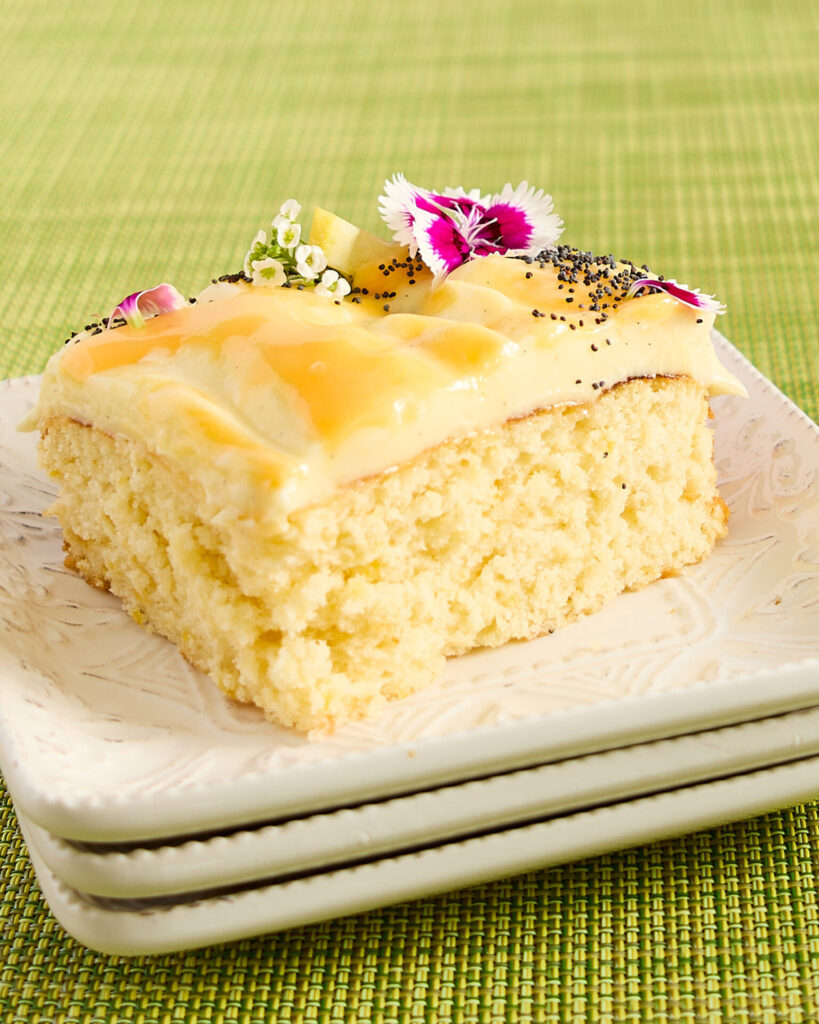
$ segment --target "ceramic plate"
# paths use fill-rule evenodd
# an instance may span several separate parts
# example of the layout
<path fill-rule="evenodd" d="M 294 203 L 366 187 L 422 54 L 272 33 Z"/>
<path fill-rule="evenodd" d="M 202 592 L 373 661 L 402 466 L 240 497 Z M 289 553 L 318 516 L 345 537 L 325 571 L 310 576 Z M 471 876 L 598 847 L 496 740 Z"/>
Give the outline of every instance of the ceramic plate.
<path fill-rule="evenodd" d="M 233 703 L 181 658 L 169 643 L 138 628 L 110 595 L 95 590 L 64 568 L 57 523 L 41 515 L 54 490 L 35 467 L 35 440 L 13 428 L 37 396 L 36 378 L 0 384 L 0 764 L 16 803 L 27 815 L 55 834 L 79 840 L 137 841 L 325 810 L 606 749 L 792 710 L 819 703 L 819 560 L 818 429 L 720 337 L 715 338 L 721 359 L 747 384 L 751 399 L 716 398 L 716 456 L 723 494 L 733 513 L 731 532 L 706 562 L 677 577 L 617 598 L 599 613 L 547 637 L 452 659 L 438 685 L 394 704 L 379 719 L 351 725 L 317 742 L 271 725 L 253 708 Z"/>
<path fill-rule="evenodd" d="M 81 943 L 103 952 L 129 955 L 150 954 L 209 945 L 358 912 L 572 860 L 752 816 L 791 803 L 812 799 L 819 791 L 819 756 L 785 765 L 650 796 L 402 855 L 277 883 L 206 896 L 187 902 L 108 900 L 85 895 L 64 884 L 45 865 L 31 836 L 23 829 L 44 896 L 59 923 Z"/>
<path fill-rule="evenodd" d="M 289 874 L 326 869 L 332 865 L 390 854 L 591 807 L 788 761 L 819 753 L 819 707 L 753 722 L 596 754 L 362 806 L 205 838 L 149 847 L 106 847 L 77 844 L 56 837 L 24 817 L 28 832 L 49 869 L 70 887 L 97 895 L 125 898 L 160 896 L 270 880 Z"/>

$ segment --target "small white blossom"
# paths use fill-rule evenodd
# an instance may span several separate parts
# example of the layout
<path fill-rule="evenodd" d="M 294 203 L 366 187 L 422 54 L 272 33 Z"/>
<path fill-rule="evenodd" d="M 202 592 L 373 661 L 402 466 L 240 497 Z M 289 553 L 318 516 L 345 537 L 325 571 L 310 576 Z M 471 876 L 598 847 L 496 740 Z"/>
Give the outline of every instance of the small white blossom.
<path fill-rule="evenodd" d="M 287 221 L 277 226 L 277 244 L 281 247 L 288 250 L 292 250 L 298 245 L 301 234 L 301 225 Z"/>
<path fill-rule="evenodd" d="M 315 288 L 316 294 L 336 299 L 341 299 L 351 291 L 350 286 L 346 279 L 340 277 L 336 271 L 332 270 L 325 270 L 320 281 Z"/>
<path fill-rule="evenodd" d="M 252 284 L 256 286 L 278 287 L 284 284 L 287 278 L 282 262 L 270 257 L 259 260 L 253 261 L 251 268 L 252 274 Z"/>
<path fill-rule="evenodd" d="M 266 246 L 267 238 L 265 230 L 260 230 L 254 239 L 245 257 L 244 266 L 244 271 L 247 276 L 251 276 L 251 257 L 254 250 L 258 245 Z"/>
<path fill-rule="evenodd" d="M 307 280 L 313 280 L 327 267 L 327 261 L 322 249 L 318 246 L 304 244 L 297 248 L 295 254 L 297 272 Z"/>
<path fill-rule="evenodd" d="M 295 223 L 301 211 L 301 205 L 294 199 L 290 199 L 283 203 L 278 214 L 273 221 L 272 224 L 274 231 L 278 231 L 281 226 Z"/>
<path fill-rule="evenodd" d="M 296 200 L 291 198 L 284 202 L 280 208 L 280 215 L 292 222 L 296 221 L 301 211 L 301 206 Z"/>

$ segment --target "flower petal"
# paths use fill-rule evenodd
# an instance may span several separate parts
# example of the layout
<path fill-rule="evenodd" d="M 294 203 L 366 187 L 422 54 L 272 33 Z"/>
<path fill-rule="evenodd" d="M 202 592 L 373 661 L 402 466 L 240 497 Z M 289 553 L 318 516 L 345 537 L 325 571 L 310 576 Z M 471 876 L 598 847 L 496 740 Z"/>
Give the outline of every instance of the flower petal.
<path fill-rule="evenodd" d="M 301 211 L 301 205 L 294 199 L 292 198 L 285 201 L 280 208 L 280 215 L 292 222 L 295 222 L 298 218 Z"/>
<path fill-rule="evenodd" d="M 534 226 L 521 208 L 509 203 L 494 203 L 488 208 L 485 224 L 482 229 L 481 234 L 495 240 L 495 245 L 500 245 L 506 250 L 528 250 L 531 246 L 531 242 L 534 232 Z"/>
<path fill-rule="evenodd" d="M 424 191 L 409 183 L 403 174 L 397 173 L 385 182 L 384 193 L 378 201 L 380 215 L 392 232 L 394 240 L 410 248 L 413 257 L 417 250 L 417 244 L 413 229 L 418 199 L 425 195 Z"/>
<path fill-rule="evenodd" d="M 315 294 L 334 299 L 339 300 L 349 293 L 351 289 L 349 282 L 344 278 L 339 275 L 337 271 L 330 269 L 324 271 L 320 280 L 315 287 Z"/>
<path fill-rule="evenodd" d="M 282 248 L 289 250 L 295 249 L 300 240 L 301 232 L 301 228 L 300 224 L 286 221 L 277 227 L 276 242 Z"/>
<path fill-rule="evenodd" d="M 478 198 L 466 194 L 463 189 L 456 190 L 448 189 L 443 193 L 430 193 L 422 194 L 417 201 L 418 206 L 431 212 L 450 213 L 456 216 L 460 215 L 467 218 L 476 213 L 480 216 L 484 213 L 485 208 Z"/>
<path fill-rule="evenodd" d="M 117 315 L 121 315 L 129 326 L 136 328 L 142 328 L 145 322 L 144 315 L 158 315 L 185 307 L 187 303 L 183 296 L 171 284 L 163 283 L 153 288 L 132 294 L 128 296 L 114 308 L 108 319 L 108 329 Z"/>
<path fill-rule="evenodd" d="M 296 270 L 304 279 L 311 280 L 318 276 L 327 267 L 327 259 L 321 247 L 308 244 L 303 244 L 298 246 L 295 252 Z"/>
<path fill-rule="evenodd" d="M 508 182 L 501 193 L 492 197 L 486 209 L 486 219 L 497 221 L 493 240 L 515 254 L 535 255 L 543 249 L 554 245 L 562 233 L 563 225 L 561 218 L 554 214 L 552 197 L 542 190 L 536 190 L 523 180 L 514 190 Z"/>
<path fill-rule="evenodd" d="M 435 284 L 439 283 L 447 274 L 470 258 L 470 245 L 455 223 L 447 217 L 430 213 L 425 210 L 418 210 L 415 220 L 415 231 L 420 255 L 428 267 L 433 271 Z"/>
<path fill-rule="evenodd" d="M 642 278 L 632 284 L 626 297 L 635 298 L 641 289 L 648 287 L 657 289 L 670 295 L 682 303 L 696 309 L 721 314 L 726 313 L 726 307 L 712 296 L 701 293 L 678 283 L 672 279 L 658 279 Z"/>
<path fill-rule="evenodd" d="M 459 186 L 458 188 L 446 187 L 443 193 L 444 197 L 465 197 L 484 207 L 488 206 L 491 200 L 489 195 L 483 196 L 478 188 L 473 189 L 468 192 Z"/>
<path fill-rule="evenodd" d="M 253 286 L 280 287 L 286 282 L 287 276 L 281 261 L 271 257 L 253 261 L 251 267 L 252 274 L 251 278 Z"/>

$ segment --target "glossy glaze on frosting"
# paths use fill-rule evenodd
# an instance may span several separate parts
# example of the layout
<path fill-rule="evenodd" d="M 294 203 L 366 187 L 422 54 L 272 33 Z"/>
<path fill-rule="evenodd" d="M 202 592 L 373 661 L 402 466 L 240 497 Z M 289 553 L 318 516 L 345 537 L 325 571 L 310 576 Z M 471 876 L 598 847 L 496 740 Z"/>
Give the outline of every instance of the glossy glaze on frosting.
<path fill-rule="evenodd" d="M 434 290 L 423 280 L 397 313 L 367 294 L 337 303 L 306 290 L 254 287 L 240 282 L 206 290 L 195 305 L 150 319 L 143 328 L 121 327 L 77 339 L 49 362 L 38 408 L 29 425 L 59 413 L 144 442 L 151 450 L 176 461 L 204 484 L 210 498 L 251 516 L 276 516 L 329 495 L 338 486 L 390 468 L 451 436 L 488 427 L 544 407 L 591 400 L 603 389 L 635 376 L 688 375 L 707 386 L 711 394 L 742 393 L 742 386 L 717 362 L 708 334 L 715 317 L 656 292 L 613 303 L 605 314 L 589 310 L 589 288 L 579 283 L 568 292 L 555 266 L 493 256 L 465 263 Z"/>

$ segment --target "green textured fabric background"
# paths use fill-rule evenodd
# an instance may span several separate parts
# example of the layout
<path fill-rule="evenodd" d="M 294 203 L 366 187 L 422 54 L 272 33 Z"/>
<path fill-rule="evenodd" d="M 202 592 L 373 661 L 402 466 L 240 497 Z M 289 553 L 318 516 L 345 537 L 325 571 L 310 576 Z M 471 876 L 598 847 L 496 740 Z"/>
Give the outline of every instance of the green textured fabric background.
<path fill-rule="evenodd" d="M 94 5 L 73 0 L 0 1 L 0 262 L 0 377 L 38 372 L 63 338 L 130 292 L 169 279 L 186 294 L 239 263 L 249 241 L 291 195 L 377 229 L 376 200 L 385 177 L 400 169 L 420 185 L 495 188 L 525 178 L 552 193 L 572 244 L 622 255 L 718 295 L 730 308 L 720 327 L 757 366 L 811 415 L 819 414 L 817 319 L 819 243 L 819 4 L 812 2 L 593 2 L 417 0 L 411 5 L 354 0 L 233 4 L 216 0 L 128 0 Z M 0 1015 L 6 1021 L 555 1021 L 816 1022 L 819 1015 L 819 804 L 811 804 L 729 827 L 378 912 L 188 954 L 132 961 L 90 953 L 65 936 L 44 908 L 7 802 L 0 823 Z"/>

